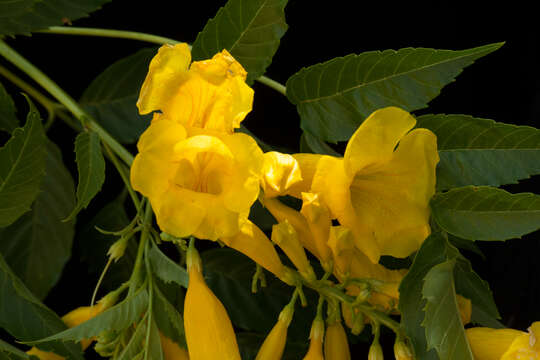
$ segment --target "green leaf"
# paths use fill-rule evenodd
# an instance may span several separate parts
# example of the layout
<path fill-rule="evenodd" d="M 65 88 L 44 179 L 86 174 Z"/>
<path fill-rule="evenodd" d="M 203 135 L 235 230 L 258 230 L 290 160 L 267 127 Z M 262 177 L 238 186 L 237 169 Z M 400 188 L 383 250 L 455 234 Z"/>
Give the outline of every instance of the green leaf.
<path fill-rule="evenodd" d="M 24 352 L 0 339 L 0 359 L 2 359 L 2 355 L 4 355 L 6 359 L 30 359 L 30 355 L 29 355 Z"/>
<path fill-rule="evenodd" d="M 417 128 L 428 128 L 436 134 L 440 159 L 437 169 L 437 190 L 444 190 L 456 187 L 470 185 L 486 185 L 497 186 L 505 184 L 516 183 L 520 180 L 540 173 L 540 130 L 532 127 L 511 125 L 465 115 L 422 115 L 417 120 Z"/>
<path fill-rule="evenodd" d="M 14 103 L 12 99 L 0 82 L 0 130 L 11 132 L 20 125 L 16 116 L 16 109 Z"/>
<path fill-rule="evenodd" d="M 457 237 L 450 234 L 448 234 L 448 239 L 452 245 L 460 249 L 469 251 L 474 253 L 478 255 L 484 260 L 487 258 L 485 256 L 476 243 L 470 240 L 462 239 Z"/>
<path fill-rule="evenodd" d="M 156 48 L 147 48 L 139 51 L 110 65 L 106 70 L 93 80 L 81 97 L 80 102 L 84 109 L 116 139 L 123 143 L 134 143 L 150 123 L 151 115 L 139 115 L 136 105 L 140 89 L 148 71 L 149 62 L 156 53 Z"/>
<path fill-rule="evenodd" d="M 397 51 L 391 50 L 366 52 L 358 55 L 353 54 L 302 69 L 287 81 L 287 95 L 290 101 L 296 105 L 301 118 L 301 128 L 321 139 L 333 142 L 348 140 L 364 119 L 376 110 L 388 106 L 395 106 L 411 111 L 425 108 L 428 102 L 437 96 L 443 87 L 454 80 L 464 68 L 470 65 L 476 60 L 500 48 L 503 43 L 497 43 L 459 51 L 418 48 L 405 48 Z"/>
<path fill-rule="evenodd" d="M 143 351 L 142 347 L 147 328 L 146 325 L 147 321 L 140 321 L 137 325 L 135 331 L 129 340 L 128 344 L 124 348 L 118 357 L 118 360 L 130 360 L 135 359 L 137 355 Z"/>
<path fill-rule="evenodd" d="M 287 0 L 229 0 L 207 24 L 197 37 L 192 48 L 192 55 L 194 60 L 201 60 L 210 58 L 224 49 L 228 50 L 242 65 L 248 73 L 247 81 L 250 85 L 254 80 L 264 74 L 265 70 L 271 63 L 273 55 L 277 51 L 281 37 L 285 34 L 287 27 L 284 10 Z"/>
<path fill-rule="evenodd" d="M 154 303 L 153 310 L 155 318 L 155 321 L 158 327 L 163 334 L 184 348 L 187 348 L 183 321 L 183 317 L 162 293 L 156 285 L 154 288 Z"/>
<path fill-rule="evenodd" d="M 502 329 L 507 327 L 492 316 L 488 314 L 481 308 L 473 303 L 472 305 L 472 309 L 471 322 L 479 325 L 496 329 Z"/>
<path fill-rule="evenodd" d="M 93 132 L 82 132 L 77 137 L 75 141 L 75 149 L 78 172 L 77 200 L 77 204 L 69 216 L 65 221 L 73 219 L 82 209 L 87 207 L 92 198 L 99 192 L 105 179 L 105 163 L 101 149 L 99 135 Z"/>
<path fill-rule="evenodd" d="M 529 193 L 512 194 L 500 189 L 489 187 L 479 187 L 470 186 L 466 187 L 453 189 L 445 193 L 435 195 L 431 204 L 434 218 L 442 229 L 461 238 L 471 240 L 505 240 L 523 236 L 540 228 L 540 196 Z"/>
<path fill-rule="evenodd" d="M 145 350 L 148 354 L 148 359 L 157 360 L 163 360 L 163 355 L 160 338 L 159 330 L 153 318 L 150 324 L 150 331 L 149 336 L 146 343 Z"/>
<path fill-rule="evenodd" d="M 183 268 L 174 262 L 164 254 L 161 251 L 157 246 L 152 246 L 149 252 L 149 259 L 155 275 L 157 276 L 166 283 L 174 282 L 182 287 L 187 288 L 188 284 L 189 277 L 187 271 Z"/>
<path fill-rule="evenodd" d="M 423 293 L 427 303 L 424 309 L 425 313 L 425 318 L 422 324 L 425 328 L 428 349 L 436 349 L 440 360 L 468 359 L 473 360 L 474 358 L 466 337 L 464 327 L 461 320 L 455 292 L 453 273 L 456 260 L 452 259 L 437 265 L 430 269 L 424 280 Z"/>
<path fill-rule="evenodd" d="M 91 338 L 98 335 L 104 331 L 119 331 L 124 329 L 139 321 L 142 313 L 147 309 L 148 303 L 148 295 L 145 289 L 141 289 L 136 293 L 114 306 L 100 314 L 77 326 L 36 341 L 29 341 L 28 343 L 33 344 L 57 340 L 72 340 L 77 342 L 83 339 Z"/>
<path fill-rule="evenodd" d="M 318 138 L 312 135 L 308 132 L 304 131 L 301 136 L 301 147 L 303 142 L 308 151 L 300 151 L 303 152 L 310 152 L 318 154 L 329 155 L 338 157 L 342 157 L 342 155 L 333 149 L 326 143 Z"/>
<path fill-rule="evenodd" d="M 46 174 L 41 186 L 41 190 L 33 204 L 30 212 L 25 214 L 8 227 L 0 230 L 0 251 L 5 257 L 10 266 L 26 285 L 39 299 L 43 299 L 58 280 L 64 266 L 70 257 L 75 228 L 74 221 L 64 222 L 62 221 L 69 213 L 75 204 L 75 192 L 73 180 L 69 172 L 64 166 L 59 148 L 50 141 L 46 141 L 47 152 L 45 170 Z"/>
<path fill-rule="evenodd" d="M 27 289 L 23 283 L 13 272 L 9 267 L 0 253 L 0 328 L 4 329 L 17 339 L 21 341 L 31 341 L 49 336 L 66 329 L 66 326 L 60 318 L 52 311 L 44 305 Z M 47 351 L 52 351 L 60 355 L 68 356 L 72 359 L 83 360 L 79 344 L 56 342 L 48 342 L 40 344 L 40 348 Z"/>
<path fill-rule="evenodd" d="M 15 129 L 11 138 L 0 150 L 0 228 L 8 226 L 29 210 L 31 205 L 38 194 L 40 185 L 44 175 L 46 149 L 44 147 L 45 135 L 38 112 L 29 100 L 30 110 L 27 117 L 26 126 Z"/>
<path fill-rule="evenodd" d="M 88 16 L 89 13 L 99 9 L 104 4 L 111 0 L 12 0 L 12 1 L 0 1 L 0 34 L 7 35 L 25 34 L 28 35 L 31 31 L 41 30 L 51 26 L 60 25 L 66 22 L 76 20 L 80 18 Z"/>

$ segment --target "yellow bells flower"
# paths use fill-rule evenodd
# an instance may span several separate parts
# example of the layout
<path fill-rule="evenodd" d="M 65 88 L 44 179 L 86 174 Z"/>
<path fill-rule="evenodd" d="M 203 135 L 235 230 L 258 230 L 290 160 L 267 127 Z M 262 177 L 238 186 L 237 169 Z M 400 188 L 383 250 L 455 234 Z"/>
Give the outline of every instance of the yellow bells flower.
<path fill-rule="evenodd" d="M 264 191 L 264 196 L 269 198 L 287 194 L 290 189 L 296 184 L 302 181 L 301 172 L 297 160 L 291 155 L 272 151 L 264 154 L 263 178 L 261 184 Z"/>
<path fill-rule="evenodd" d="M 323 353 L 324 324 L 324 322 L 320 317 L 316 317 L 312 324 L 310 335 L 310 345 L 307 353 L 303 360 L 324 360 Z"/>
<path fill-rule="evenodd" d="M 354 248 L 354 241 L 352 233 L 349 229 L 342 226 L 331 226 L 329 233 L 329 237 L 327 243 L 332 252 L 334 268 L 334 272 L 338 278 L 343 280 L 350 277 L 350 270 L 353 259 L 357 250 Z"/>
<path fill-rule="evenodd" d="M 482 327 L 470 328 L 465 331 L 474 356 L 476 360 L 519 360 L 523 359 L 532 360 L 536 360 L 540 359 L 540 344 L 538 341 L 540 334 L 540 322 L 536 322 L 531 325 L 528 333 L 512 329 L 494 329 Z"/>
<path fill-rule="evenodd" d="M 206 131 L 195 132 L 189 138 L 183 125 L 165 119 L 154 121 L 141 136 L 137 145 L 139 153 L 135 158 L 131 170 L 131 181 L 133 188 L 150 199 L 158 224 L 163 231 L 177 237 L 185 237 L 191 235 L 203 239 L 216 240 L 222 237 L 230 237 L 239 232 L 242 225 L 246 220 L 251 206 L 259 194 L 259 182 L 262 166 L 262 152 L 252 138 L 242 133 L 228 134 Z"/>
<path fill-rule="evenodd" d="M 293 285 L 293 280 L 286 268 L 282 263 L 272 243 L 264 233 L 254 224 L 248 220 L 242 226 L 239 233 L 231 237 L 220 238 L 226 245 L 240 252 L 249 257 L 258 264 L 272 273 L 277 277 L 290 285 Z"/>
<path fill-rule="evenodd" d="M 332 222 L 329 211 L 325 204 L 321 202 L 318 194 L 302 192 L 302 198 L 303 204 L 301 209 L 301 213 L 307 221 L 309 229 L 311 230 L 313 241 L 317 250 L 318 257 L 325 271 L 330 272 L 332 269 L 332 253 L 328 244 Z"/>
<path fill-rule="evenodd" d="M 142 86 L 137 104 L 140 114 L 146 114 L 159 109 L 165 118 L 191 128 L 199 128 L 210 129 L 227 133 L 233 133 L 234 129 L 239 127 L 241 122 L 252 109 L 253 91 L 245 82 L 247 74 L 241 65 L 225 50 L 215 55 L 212 59 L 191 63 L 191 54 L 187 44 L 183 43 L 175 45 L 165 45 L 160 48 L 156 56 L 152 59 L 147 76 Z"/>
<path fill-rule="evenodd" d="M 190 360 L 213 360 L 218 359 L 241 360 L 236 338 L 232 324 L 223 305 L 206 284 L 202 273 L 200 257 L 193 245 L 193 240 L 187 252 L 187 265 L 189 276 L 189 282 L 184 305 L 184 324 L 189 356 Z"/>
<path fill-rule="evenodd" d="M 303 163 L 307 169 L 317 168 L 313 176 L 311 191 L 319 194 L 339 223 L 351 229 L 354 235 L 356 247 L 366 254 L 373 263 L 377 263 L 381 255 L 391 255 L 397 257 L 406 257 L 416 250 L 430 233 L 429 220 L 429 202 L 435 191 L 435 168 L 439 159 L 437 151 L 436 136 L 427 129 L 416 129 L 409 132 L 417 122 L 408 112 L 394 107 L 388 107 L 372 113 L 355 132 L 349 141 L 343 158 L 324 156 L 319 159 L 310 157 L 306 160 L 299 160 L 302 175 L 307 181 L 309 174 L 304 172 Z"/>
<path fill-rule="evenodd" d="M 189 360 L 189 356 L 187 350 L 181 347 L 175 342 L 171 339 L 167 337 L 160 332 L 160 340 L 162 348 L 164 360 Z"/>
<path fill-rule="evenodd" d="M 344 329 L 340 321 L 336 321 L 327 325 L 326 333 L 324 341 L 324 358 L 328 360 L 350 360 L 351 358 L 347 337 Z"/>
<path fill-rule="evenodd" d="M 272 329 L 261 346 L 256 357 L 256 360 L 277 360 L 281 359 L 286 343 L 288 328 L 292 320 L 294 312 L 294 303 L 290 303 L 284 307 L 280 314 L 277 322 Z"/>

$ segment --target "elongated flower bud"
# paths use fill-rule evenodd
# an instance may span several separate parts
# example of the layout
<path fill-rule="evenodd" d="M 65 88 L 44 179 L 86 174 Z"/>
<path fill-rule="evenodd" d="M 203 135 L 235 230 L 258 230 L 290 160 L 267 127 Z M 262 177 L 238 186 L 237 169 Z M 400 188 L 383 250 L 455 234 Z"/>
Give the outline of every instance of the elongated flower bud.
<path fill-rule="evenodd" d="M 331 271 L 332 253 L 328 245 L 328 241 L 332 224 L 330 213 L 325 204 L 321 202 L 318 194 L 302 192 L 302 197 L 303 203 L 301 213 L 305 218 L 312 233 L 313 239 L 318 255 L 320 261 L 326 271 Z"/>
<path fill-rule="evenodd" d="M 277 244 L 285 253 L 297 268 L 299 271 L 306 279 L 315 280 L 316 278 L 315 274 L 308 260 L 304 250 L 298 238 L 296 231 L 286 218 L 284 221 L 273 226 L 271 238 L 273 242 Z"/>
<path fill-rule="evenodd" d="M 317 317 L 312 324 L 310 335 L 310 345 L 307 353 L 303 360 L 324 360 L 323 353 L 324 324 L 323 320 Z"/>
<path fill-rule="evenodd" d="M 368 360 L 384 360 L 383 352 L 381 347 L 378 341 L 375 341 L 371 344 L 368 355 Z"/>
<path fill-rule="evenodd" d="M 398 360 L 412 360 L 412 353 L 410 349 L 402 340 L 399 339 L 395 341 L 394 347 L 394 351 L 395 359 Z"/>
<path fill-rule="evenodd" d="M 225 309 L 220 301 L 207 286 L 203 276 L 200 258 L 195 248 L 191 244 L 187 253 L 187 264 L 189 275 L 189 283 L 184 306 L 184 325 L 190 360 L 211 360 L 220 359 L 241 360 L 235 334 L 231 322 Z"/>
<path fill-rule="evenodd" d="M 286 342 L 288 327 L 292 319 L 294 311 L 294 306 L 289 303 L 281 312 L 277 322 L 270 332 L 261 346 L 257 355 L 256 360 L 278 360 L 282 357 Z"/>
<path fill-rule="evenodd" d="M 340 321 L 335 322 L 327 326 L 326 333 L 324 341 L 324 356 L 326 360 L 350 360 L 351 358 L 347 337 L 344 329 Z"/>

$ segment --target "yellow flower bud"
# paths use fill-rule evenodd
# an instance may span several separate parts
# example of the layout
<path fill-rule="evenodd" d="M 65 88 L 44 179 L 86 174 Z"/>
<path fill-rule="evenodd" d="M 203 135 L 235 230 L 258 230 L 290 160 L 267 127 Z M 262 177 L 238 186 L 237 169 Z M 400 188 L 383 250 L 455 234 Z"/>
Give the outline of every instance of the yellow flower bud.
<path fill-rule="evenodd" d="M 350 360 L 351 358 L 347 337 L 344 329 L 340 321 L 335 322 L 327 326 L 326 333 L 324 341 L 324 358 L 327 360 Z"/>
<path fill-rule="evenodd" d="M 241 360 L 233 326 L 223 305 L 206 284 L 202 272 L 200 258 L 195 248 L 191 245 L 187 253 L 187 264 L 189 276 L 189 282 L 184 305 L 184 325 L 190 360 L 211 360 L 220 359 Z"/>
<path fill-rule="evenodd" d="M 368 360 L 384 360 L 382 349 L 378 341 L 375 341 L 371 344 L 368 355 Z"/>
<path fill-rule="evenodd" d="M 396 340 L 395 344 L 394 345 L 394 351 L 395 359 L 398 360 L 412 360 L 412 353 L 410 348 L 401 340 Z"/>
<path fill-rule="evenodd" d="M 323 353 L 324 324 L 323 320 L 317 317 L 312 324 L 310 335 L 310 345 L 307 353 L 303 360 L 324 360 Z"/>
<path fill-rule="evenodd" d="M 275 243 L 282 249 L 299 271 L 306 279 L 315 280 L 316 278 L 315 274 L 308 260 L 303 247 L 298 239 L 298 235 L 286 218 L 283 222 L 273 225 L 271 239 Z"/>
<path fill-rule="evenodd" d="M 169 338 L 164 335 L 160 331 L 160 340 L 162 348 L 164 360 L 189 360 L 189 356 L 187 350 L 181 347 L 175 342 Z"/>
<path fill-rule="evenodd" d="M 121 238 L 112 244 L 107 253 L 111 260 L 117 261 L 124 255 L 129 239 L 130 238 L 122 237 Z"/>
<path fill-rule="evenodd" d="M 286 344 L 287 332 L 294 313 L 294 305 L 288 304 L 281 312 L 277 322 L 272 329 L 261 346 L 255 360 L 277 360 L 281 359 Z"/>
<path fill-rule="evenodd" d="M 294 157 L 288 154 L 284 154 L 273 151 L 264 154 L 263 177 L 261 185 L 264 191 L 264 196 L 269 198 L 287 194 L 287 191 L 295 184 L 303 180 L 298 163 Z"/>
<path fill-rule="evenodd" d="M 302 197 L 303 203 L 301 213 L 303 215 L 307 222 L 312 234 L 316 250 L 317 248 L 318 257 L 325 271 L 331 271 L 332 263 L 332 253 L 328 245 L 330 230 L 332 226 L 332 222 L 329 211 L 325 204 L 321 202 L 318 194 L 302 192 Z"/>

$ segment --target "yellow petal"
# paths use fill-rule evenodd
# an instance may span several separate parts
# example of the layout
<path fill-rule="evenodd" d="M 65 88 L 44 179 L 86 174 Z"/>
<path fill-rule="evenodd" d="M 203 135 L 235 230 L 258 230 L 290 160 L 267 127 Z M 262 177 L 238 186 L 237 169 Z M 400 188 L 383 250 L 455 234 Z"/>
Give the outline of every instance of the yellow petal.
<path fill-rule="evenodd" d="M 350 268 L 355 252 L 353 235 L 351 231 L 345 227 L 341 226 L 331 226 L 329 234 L 328 245 L 332 251 L 334 268 L 337 277 L 342 279 L 350 276 Z"/>
<path fill-rule="evenodd" d="M 264 154 L 263 179 L 262 184 L 265 197 L 274 197 L 287 194 L 288 190 L 297 183 L 302 181 L 302 176 L 297 160 L 291 155 L 272 151 Z"/>
<path fill-rule="evenodd" d="M 397 107 L 387 107 L 374 112 L 363 122 L 350 139 L 347 145 L 344 156 L 345 162 L 345 169 L 349 177 L 354 176 L 359 170 L 371 167 L 377 167 L 389 161 L 392 157 L 395 148 L 400 139 L 416 124 L 416 120 L 407 112 Z"/>
<path fill-rule="evenodd" d="M 241 360 L 235 334 L 231 322 L 223 305 L 208 287 L 205 282 L 202 274 L 200 260 L 197 253 L 190 248 L 188 251 L 188 261 L 189 283 L 185 299 L 184 308 L 184 325 L 190 360 L 209 360 L 222 359 Z"/>
<path fill-rule="evenodd" d="M 301 174 L 302 180 L 295 183 L 289 188 L 288 194 L 295 197 L 301 198 L 301 192 L 309 192 L 312 186 L 312 183 L 319 161 L 325 155 L 301 153 L 292 155 L 299 165 Z"/>
<path fill-rule="evenodd" d="M 52 352 L 47 352 L 39 349 L 35 347 L 33 347 L 25 353 L 29 354 L 27 355 L 32 355 L 37 357 L 41 360 L 64 360 L 65 358 Z"/>
<path fill-rule="evenodd" d="M 288 327 L 292 319 L 293 311 L 291 306 L 286 306 L 279 315 L 279 319 L 265 339 L 258 352 L 255 360 L 278 360 L 282 357 L 286 342 Z"/>
<path fill-rule="evenodd" d="M 155 110 L 161 109 L 170 99 L 187 76 L 187 71 L 191 58 L 190 50 L 186 42 L 174 45 L 164 45 L 159 49 L 157 54 L 152 60 L 149 67 L 149 71 L 142 86 L 137 104 L 140 114 L 146 114 Z"/>
<path fill-rule="evenodd" d="M 324 360 L 323 353 L 324 324 L 323 320 L 316 318 L 313 322 L 310 333 L 310 345 L 307 353 L 303 360 Z"/>
<path fill-rule="evenodd" d="M 275 275 L 279 278 L 284 278 L 285 269 L 272 243 L 264 233 L 254 224 L 250 221 L 246 221 L 242 226 L 239 233 L 232 237 L 228 238 L 222 237 L 221 240 L 228 246 L 237 250 L 251 258 L 254 261 Z"/>
<path fill-rule="evenodd" d="M 329 211 L 325 204 L 321 202 L 318 194 L 302 192 L 302 196 L 303 204 L 301 209 L 301 213 L 306 220 L 312 235 L 313 241 L 317 250 L 318 257 L 326 271 L 331 271 L 331 266 L 332 254 L 328 244 L 332 222 Z"/>
<path fill-rule="evenodd" d="M 540 360 L 540 354 L 531 344 L 530 334 L 524 333 L 515 338 L 507 351 L 503 355 L 499 360 Z"/>
<path fill-rule="evenodd" d="M 466 330 L 466 334 L 473 353 L 476 360 L 502 360 L 502 356 L 510 347 L 517 338 L 523 335 L 527 335 L 526 333 L 512 329 L 494 329 L 482 327 L 475 327 Z"/>
<path fill-rule="evenodd" d="M 324 341 L 324 358 L 328 360 L 350 360 L 351 358 L 347 337 L 344 329 L 340 321 L 338 321 L 327 326 L 326 333 Z"/>
<path fill-rule="evenodd" d="M 169 338 L 164 335 L 160 331 L 160 340 L 162 348 L 164 360 L 189 360 L 189 356 L 187 350 L 181 347 L 175 342 Z"/>
<path fill-rule="evenodd" d="M 533 348 L 538 352 L 540 352 L 540 322 L 537 321 L 532 323 L 528 330 L 530 335 L 530 343 Z"/>

